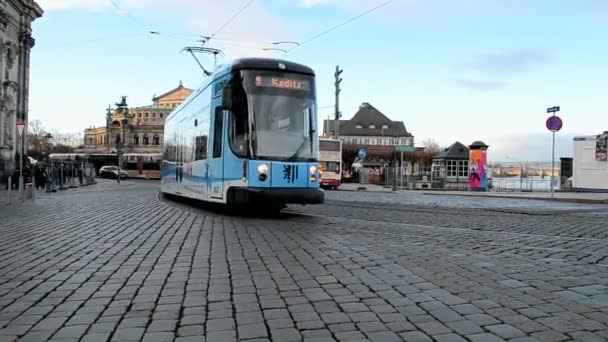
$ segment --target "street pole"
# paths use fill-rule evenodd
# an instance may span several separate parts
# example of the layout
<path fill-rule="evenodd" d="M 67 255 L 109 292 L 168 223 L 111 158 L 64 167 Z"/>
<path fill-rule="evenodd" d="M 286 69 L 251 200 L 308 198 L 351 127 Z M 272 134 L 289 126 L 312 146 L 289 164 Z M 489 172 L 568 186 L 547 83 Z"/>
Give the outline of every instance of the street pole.
<path fill-rule="evenodd" d="M 553 131 L 552 134 L 552 164 L 551 183 L 551 198 L 554 198 L 554 183 L 555 163 L 555 131 Z"/>
<path fill-rule="evenodd" d="M 23 165 L 23 159 L 25 135 L 25 128 L 22 132 L 21 140 L 20 157 L 20 172 L 18 184 L 19 188 L 19 196 L 22 201 L 25 200 L 24 184 Z"/>
<path fill-rule="evenodd" d="M 401 151 L 400 171 L 400 189 L 403 190 L 403 156 L 403 151 Z"/>
<path fill-rule="evenodd" d="M 342 83 L 342 78 L 340 78 L 341 73 L 342 75 L 343 70 L 340 69 L 339 66 L 336 66 L 335 77 L 335 136 L 337 140 L 339 140 L 340 132 L 339 121 L 341 116 L 339 106 L 339 95 L 341 91 L 340 86 L 341 81 Z"/>

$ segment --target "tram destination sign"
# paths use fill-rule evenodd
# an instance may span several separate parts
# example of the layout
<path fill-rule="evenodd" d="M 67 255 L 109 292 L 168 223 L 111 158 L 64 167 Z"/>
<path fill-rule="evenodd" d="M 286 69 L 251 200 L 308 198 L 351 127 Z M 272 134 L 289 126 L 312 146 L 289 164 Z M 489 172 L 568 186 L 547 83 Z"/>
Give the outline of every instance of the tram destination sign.
<path fill-rule="evenodd" d="M 255 77 L 255 85 L 258 87 L 262 87 L 284 89 L 290 90 L 311 91 L 311 85 L 310 81 L 295 78 L 287 77 L 265 76 L 259 76 L 259 75 Z"/>

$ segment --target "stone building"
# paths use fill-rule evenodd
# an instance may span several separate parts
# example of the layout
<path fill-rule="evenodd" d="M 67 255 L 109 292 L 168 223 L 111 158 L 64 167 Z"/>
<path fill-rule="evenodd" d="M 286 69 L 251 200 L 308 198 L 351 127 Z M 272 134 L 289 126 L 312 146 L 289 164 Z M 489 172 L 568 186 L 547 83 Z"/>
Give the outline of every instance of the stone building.
<path fill-rule="evenodd" d="M 43 10 L 34 0 L 1 0 L 0 5 L 0 180 L 12 174 L 16 168 L 15 156 L 22 148 L 22 140 L 17 139 L 16 122 L 28 122 L 29 65 L 30 61 L 30 50 L 34 47 L 35 41 L 31 34 L 31 25 L 33 21 L 42 16 Z"/>
<path fill-rule="evenodd" d="M 350 145 L 362 148 L 372 146 L 385 146 L 394 148 L 397 145 L 414 146 L 414 136 L 407 131 L 403 121 L 393 121 L 369 103 L 365 102 L 359 106 L 359 109 L 352 119 L 348 120 L 339 120 L 340 129 L 338 134 L 344 145 Z M 324 120 L 324 136 L 334 136 L 336 125 L 336 120 Z"/>
<path fill-rule="evenodd" d="M 164 122 L 167 116 L 184 101 L 192 93 L 192 89 L 186 88 L 180 83 L 178 87 L 159 96 L 154 96 L 152 105 L 128 108 L 125 96 L 121 102 L 116 104 L 116 109 L 112 110 L 108 108 L 106 115 L 106 126 L 89 128 L 84 130 L 84 148 L 77 151 L 83 153 L 116 153 L 119 142 L 123 143 L 123 153 L 162 153 Z"/>

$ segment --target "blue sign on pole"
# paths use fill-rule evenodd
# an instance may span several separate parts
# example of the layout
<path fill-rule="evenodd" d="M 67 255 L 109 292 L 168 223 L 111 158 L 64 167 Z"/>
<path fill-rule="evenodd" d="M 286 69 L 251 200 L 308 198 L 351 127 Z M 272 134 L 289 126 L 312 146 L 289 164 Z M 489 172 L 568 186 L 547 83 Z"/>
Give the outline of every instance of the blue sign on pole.
<path fill-rule="evenodd" d="M 364 159 L 365 158 L 367 154 L 365 149 L 360 149 L 358 152 L 358 156 L 360 159 Z"/>

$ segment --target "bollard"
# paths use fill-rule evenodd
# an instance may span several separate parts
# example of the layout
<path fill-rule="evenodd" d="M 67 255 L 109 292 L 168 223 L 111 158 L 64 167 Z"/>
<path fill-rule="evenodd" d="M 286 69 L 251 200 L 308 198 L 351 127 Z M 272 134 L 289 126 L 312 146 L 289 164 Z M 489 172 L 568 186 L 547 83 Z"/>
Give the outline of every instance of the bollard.
<path fill-rule="evenodd" d="M 71 183 L 69 187 L 70 188 L 75 189 L 73 188 L 78 188 L 78 187 L 75 182 L 75 169 L 76 168 L 72 167 L 72 172 Z"/>
<path fill-rule="evenodd" d="M 64 185 L 64 178 L 63 167 L 63 163 L 61 163 L 60 167 L 60 171 L 59 186 L 58 190 L 67 190 L 66 186 L 65 188 Z"/>
<path fill-rule="evenodd" d="M 11 199 L 12 183 L 12 176 L 9 176 L 8 179 L 8 203 L 11 204 Z"/>

